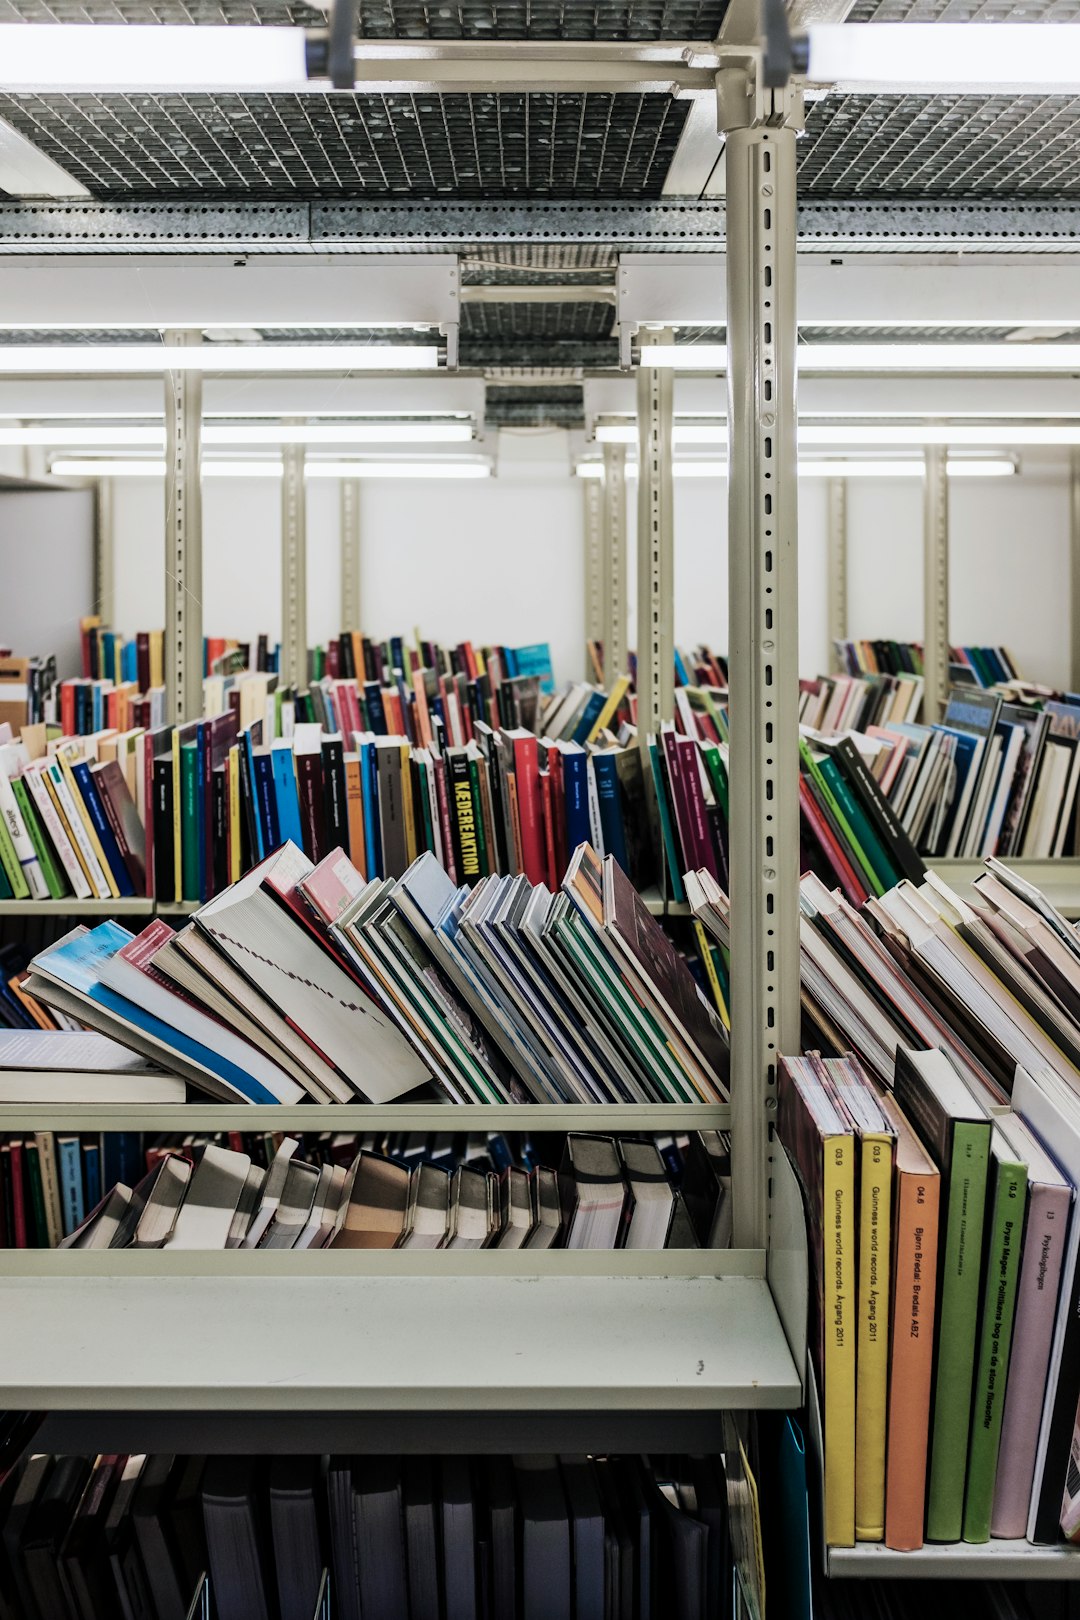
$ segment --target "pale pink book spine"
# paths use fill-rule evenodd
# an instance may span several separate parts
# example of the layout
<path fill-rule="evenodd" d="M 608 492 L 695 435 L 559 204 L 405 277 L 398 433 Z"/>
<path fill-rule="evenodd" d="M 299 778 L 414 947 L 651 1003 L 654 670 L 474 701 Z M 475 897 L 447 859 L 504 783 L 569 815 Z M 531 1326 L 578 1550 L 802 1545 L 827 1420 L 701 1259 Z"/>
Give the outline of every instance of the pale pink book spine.
<path fill-rule="evenodd" d="M 1072 1197 L 1070 1188 L 1036 1183 L 1031 1190 L 999 1451 L 990 1534 L 996 1538 L 1023 1539 L 1026 1531 L 1048 1366 L 1056 1315 L 1058 1290 Z"/>

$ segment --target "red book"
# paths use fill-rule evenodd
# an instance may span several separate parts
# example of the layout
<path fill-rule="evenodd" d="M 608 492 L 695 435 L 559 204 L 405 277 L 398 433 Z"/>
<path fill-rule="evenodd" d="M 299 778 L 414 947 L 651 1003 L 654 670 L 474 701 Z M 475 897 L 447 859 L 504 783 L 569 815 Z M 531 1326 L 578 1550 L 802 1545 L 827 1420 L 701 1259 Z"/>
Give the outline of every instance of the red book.
<path fill-rule="evenodd" d="M 556 818 L 556 807 L 554 795 L 554 787 L 550 769 L 540 770 L 540 778 L 544 833 L 544 843 L 547 868 L 547 883 L 552 890 L 557 890 L 559 883 L 554 826 Z"/>
<path fill-rule="evenodd" d="M 90 767 L 91 776 L 96 784 L 106 818 L 115 837 L 119 852 L 130 877 L 135 895 L 147 893 L 147 880 L 145 860 L 146 837 L 136 806 L 131 796 L 122 768 L 115 759 L 106 763 L 98 763 Z"/>
<path fill-rule="evenodd" d="M 333 638 L 328 643 L 326 653 L 326 675 L 332 679 L 340 679 L 341 669 L 340 648 L 338 638 Z"/>
<path fill-rule="evenodd" d="M 661 741 L 667 767 L 672 809 L 674 814 L 682 862 L 682 870 L 698 870 L 705 864 L 699 849 L 683 783 L 683 772 L 681 759 L 678 750 L 678 736 L 670 722 L 661 726 Z"/>
<path fill-rule="evenodd" d="M 60 691 L 61 705 L 61 727 L 65 737 L 75 736 L 75 688 L 73 682 L 69 680 L 61 683 Z"/>
<path fill-rule="evenodd" d="M 446 870 L 455 883 L 460 883 L 461 879 L 456 869 L 447 777 L 447 767 L 445 758 L 433 758 L 432 763 L 443 853 L 443 863 Z"/>
<path fill-rule="evenodd" d="M 13 1239 L 15 1248 L 24 1248 L 28 1247 L 24 1177 L 24 1143 L 14 1139 L 10 1144 L 10 1168 L 12 1192 L 13 1218 Z"/>
<path fill-rule="evenodd" d="M 676 737 L 675 742 L 681 768 L 682 782 L 700 865 L 705 867 L 719 883 L 720 873 L 714 844 L 708 824 L 703 787 L 701 781 L 700 751 L 696 738 Z"/>
<path fill-rule="evenodd" d="M 150 638 L 148 632 L 137 632 L 136 637 L 136 659 L 137 681 L 139 692 L 144 693 L 148 692 L 151 685 L 150 672 Z"/>
<path fill-rule="evenodd" d="M 800 775 L 800 808 L 805 822 L 819 846 L 850 903 L 860 907 L 868 897 L 867 893 L 842 847 L 835 837 L 825 818 L 821 815 L 806 778 Z"/>
<path fill-rule="evenodd" d="M 548 747 L 547 767 L 551 778 L 554 806 L 554 833 L 557 882 L 551 886 L 556 887 L 569 864 L 569 856 L 563 755 L 558 747 Z"/>
<path fill-rule="evenodd" d="M 532 884 L 545 882 L 547 866 L 544 842 L 542 801 L 536 737 L 521 727 L 504 733 L 512 743 L 517 806 L 520 829 L 522 869 Z"/>

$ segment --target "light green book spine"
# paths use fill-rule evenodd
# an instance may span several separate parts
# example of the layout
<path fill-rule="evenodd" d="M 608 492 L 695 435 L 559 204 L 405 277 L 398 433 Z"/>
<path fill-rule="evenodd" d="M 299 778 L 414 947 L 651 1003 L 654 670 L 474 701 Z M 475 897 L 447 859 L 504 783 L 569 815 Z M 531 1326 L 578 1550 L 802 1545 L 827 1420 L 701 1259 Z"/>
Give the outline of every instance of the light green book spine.
<path fill-rule="evenodd" d="M 2 817 L 0 817 L 0 860 L 15 900 L 29 898 L 30 890 L 14 847 L 10 834 Z"/>
<path fill-rule="evenodd" d="M 968 1443 L 978 1321 L 981 1258 L 991 1126 L 989 1121 L 958 1121 L 954 1124 L 947 1205 L 945 1240 L 940 1263 L 937 1348 L 927 1532 L 930 1541 L 953 1542 L 961 1539 Z"/>
<path fill-rule="evenodd" d="M 64 897 L 68 892 L 65 875 L 56 858 L 51 841 L 41 825 L 36 806 L 31 799 L 24 782 L 15 777 L 11 782 L 13 792 L 51 897 L 57 899 Z"/>
<path fill-rule="evenodd" d="M 979 1351 L 975 1381 L 963 1525 L 963 1540 L 975 1543 L 989 1543 L 990 1527 L 1021 1255 L 1027 1193 L 1027 1166 L 1002 1154 L 996 1138 L 993 1151 L 994 1187 L 987 1201 L 990 1213 Z"/>

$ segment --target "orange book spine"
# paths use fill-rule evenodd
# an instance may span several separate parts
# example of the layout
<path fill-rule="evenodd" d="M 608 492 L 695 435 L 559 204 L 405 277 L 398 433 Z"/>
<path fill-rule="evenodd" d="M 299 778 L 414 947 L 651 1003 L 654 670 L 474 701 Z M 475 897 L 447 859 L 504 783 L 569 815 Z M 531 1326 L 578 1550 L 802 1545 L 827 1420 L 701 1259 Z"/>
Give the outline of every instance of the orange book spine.
<path fill-rule="evenodd" d="M 432 747 L 433 738 L 423 673 L 418 664 L 412 669 L 412 683 L 414 692 L 417 729 L 420 746 L 427 748 Z"/>
<path fill-rule="evenodd" d="M 913 1551 L 923 1546 L 935 1318 L 940 1178 L 897 1169 L 894 1220 L 894 1278 L 886 1478 L 885 1544 L 893 1550 Z"/>
<path fill-rule="evenodd" d="M 363 877 L 367 878 L 365 854 L 364 814 L 361 769 L 359 756 L 345 758 L 346 797 L 350 860 Z"/>

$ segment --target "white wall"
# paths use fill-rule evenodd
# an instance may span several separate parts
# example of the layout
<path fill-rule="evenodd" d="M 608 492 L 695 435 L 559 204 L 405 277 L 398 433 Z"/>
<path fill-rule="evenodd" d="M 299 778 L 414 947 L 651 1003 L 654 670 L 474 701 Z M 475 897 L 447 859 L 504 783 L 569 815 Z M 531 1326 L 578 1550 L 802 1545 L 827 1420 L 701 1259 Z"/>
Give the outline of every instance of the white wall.
<path fill-rule="evenodd" d="M 544 435 L 512 441 L 500 457 L 500 477 L 486 481 L 365 482 L 361 493 L 363 621 L 371 634 L 411 633 L 415 625 L 439 641 L 551 642 L 557 677 L 576 677 L 582 669 L 583 492 L 567 466 L 564 439 Z M 1006 643 L 1030 678 L 1061 685 L 1068 673 L 1068 492 L 1064 476 L 1039 467 L 1026 476 L 995 480 L 956 480 L 950 485 L 952 635 L 957 642 Z M 212 480 L 204 484 L 204 627 L 208 635 L 280 635 L 280 485 L 275 480 Z M 849 482 L 849 632 L 870 638 L 922 639 L 922 485 L 916 480 Z M 676 481 L 676 639 L 684 647 L 703 641 L 722 651 L 727 647 L 727 487 L 721 480 Z M 126 630 L 163 623 L 163 490 L 149 479 L 116 481 L 117 623 Z M 810 676 L 830 667 L 826 609 L 826 484 L 806 479 L 800 493 L 800 670 Z M 322 642 L 339 631 L 339 496 L 337 484 L 318 481 L 308 485 L 308 638 Z M 630 482 L 630 557 L 636 528 L 636 485 Z M 631 644 L 637 572 L 631 567 Z"/>
<path fill-rule="evenodd" d="M 94 610 L 93 545 L 93 496 L 89 490 L 37 491 L 0 489 L 0 642 L 19 654 L 56 654 L 60 676 L 73 676 L 82 672 L 78 619 Z"/>

